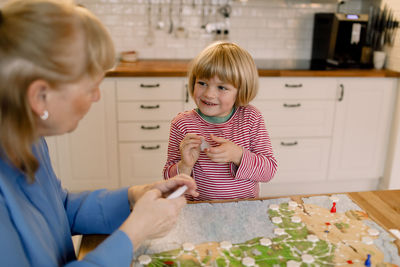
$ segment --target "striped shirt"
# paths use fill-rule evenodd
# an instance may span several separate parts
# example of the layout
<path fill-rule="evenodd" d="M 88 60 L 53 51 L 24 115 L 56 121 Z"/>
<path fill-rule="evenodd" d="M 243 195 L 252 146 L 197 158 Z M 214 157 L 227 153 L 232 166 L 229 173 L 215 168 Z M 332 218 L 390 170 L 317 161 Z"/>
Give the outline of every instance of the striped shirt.
<path fill-rule="evenodd" d="M 172 120 L 171 125 L 168 149 L 167 160 L 163 171 L 164 179 L 168 179 L 178 174 L 177 163 L 181 160 L 181 156 L 179 148 L 180 143 L 187 133 L 192 133 L 205 137 L 206 141 L 212 146 L 218 146 L 215 142 L 210 139 L 211 134 L 227 139 L 243 148 L 243 154 L 241 162 L 238 167 L 233 163 L 219 163 L 211 161 L 204 152 L 201 152 L 198 160 L 195 164 L 192 171 L 192 175 L 196 182 L 198 191 L 201 194 L 196 198 L 189 197 L 188 200 L 209 200 L 254 198 L 259 196 L 259 182 L 268 182 L 275 174 L 277 167 L 277 162 L 273 155 L 271 144 L 264 122 L 263 115 L 253 106 L 249 105 L 244 107 L 238 107 L 232 117 L 227 122 L 216 124 L 205 121 L 195 110 L 188 111 L 180 113 Z"/>

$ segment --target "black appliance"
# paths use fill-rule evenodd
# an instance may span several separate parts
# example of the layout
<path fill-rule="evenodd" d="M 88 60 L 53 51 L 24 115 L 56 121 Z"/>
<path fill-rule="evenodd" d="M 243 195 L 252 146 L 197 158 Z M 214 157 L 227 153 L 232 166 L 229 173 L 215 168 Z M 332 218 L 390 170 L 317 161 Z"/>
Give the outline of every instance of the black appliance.
<path fill-rule="evenodd" d="M 366 14 L 323 13 L 316 13 L 314 19 L 314 27 L 312 48 L 311 69 L 353 68 L 360 68 L 364 66 L 361 62 L 362 47 L 364 46 L 366 38 L 366 32 L 368 21 L 368 15 Z"/>

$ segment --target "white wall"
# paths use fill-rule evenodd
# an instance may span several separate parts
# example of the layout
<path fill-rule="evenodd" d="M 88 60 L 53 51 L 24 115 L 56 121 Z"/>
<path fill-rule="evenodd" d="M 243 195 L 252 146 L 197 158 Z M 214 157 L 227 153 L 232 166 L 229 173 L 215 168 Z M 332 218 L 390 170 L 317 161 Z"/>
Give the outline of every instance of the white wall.
<path fill-rule="evenodd" d="M 76 2 L 82 4 L 95 13 L 108 28 L 115 42 L 117 51 L 138 50 L 140 58 L 178 59 L 191 59 L 202 49 L 213 40 L 214 35 L 205 33 L 200 27 L 203 3 L 212 13 L 209 20 L 213 22 L 224 22 L 222 16 L 215 13 L 217 9 L 228 2 L 233 6 L 230 21 L 230 39 L 247 49 L 256 59 L 310 59 L 311 53 L 313 22 L 313 13 L 318 12 L 336 12 L 336 0 L 250 0 L 244 5 L 237 0 L 183 0 L 182 23 L 188 34 L 188 38 L 176 38 L 173 34 L 169 34 L 164 30 L 154 30 L 157 20 L 158 10 L 160 3 L 162 8 L 162 20 L 168 22 L 168 4 L 172 1 L 173 21 L 177 26 L 180 0 L 76 0 Z M 346 4 L 341 7 L 340 12 L 359 12 L 363 3 L 371 0 L 348 0 Z M 152 20 L 154 36 L 154 44 L 148 45 L 145 40 L 148 30 L 148 18 L 147 13 L 150 1 L 152 5 Z M 0 6 L 6 1 L 0 0 Z"/>

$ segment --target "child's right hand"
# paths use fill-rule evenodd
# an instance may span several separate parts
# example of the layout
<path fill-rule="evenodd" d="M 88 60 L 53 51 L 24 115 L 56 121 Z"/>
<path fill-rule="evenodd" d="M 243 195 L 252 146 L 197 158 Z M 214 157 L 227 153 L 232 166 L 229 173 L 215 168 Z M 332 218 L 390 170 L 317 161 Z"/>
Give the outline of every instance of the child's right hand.
<path fill-rule="evenodd" d="M 179 173 L 183 173 L 189 175 L 191 174 L 192 169 L 194 165 L 198 159 L 200 154 L 200 146 L 202 141 L 202 137 L 198 135 L 188 133 L 181 142 L 180 145 L 181 160 L 178 164 L 178 167 Z"/>

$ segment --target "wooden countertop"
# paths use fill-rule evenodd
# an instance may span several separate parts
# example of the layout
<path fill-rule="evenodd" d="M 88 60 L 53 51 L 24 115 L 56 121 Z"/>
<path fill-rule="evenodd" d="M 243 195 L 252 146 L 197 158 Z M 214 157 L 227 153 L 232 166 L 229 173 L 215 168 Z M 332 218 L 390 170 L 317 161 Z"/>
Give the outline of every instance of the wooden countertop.
<path fill-rule="evenodd" d="M 186 77 L 189 61 L 187 60 L 140 60 L 136 62 L 120 62 L 114 69 L 107 72 L 107 77 Z M 389 70 L 361 69 L 324 70 L 312 70 L 270 69 L 259 69 L 259 75 L 262 77 L 400 77 L 400 72 L 393 71 Z"/>
<path fill-rule="evenodd" d="M 371 219 L 387 230 L 392 229 L 400 229 L 400 190 L 381 190 L 383 191 L 378 191 L 356 192 L 346 193 L 356 204 L 366 212 L 367 212 Z M 85 235 L 82 239 L 80 250 L 78 255 L 78 259 L 82 259 L 86 254 L 92 250 L 105 239 L 108 235 Z M 298 195 L 289 197 L 293 200 L 298 201 L 303 197 L 309 197 L 310 195 Z M 398 238 L 395 242 L 400 254 L 400 240 Z M 268 198 L 261 198 L 263 199 L 282 198 L 280 197 L 270 197 Z"/>

